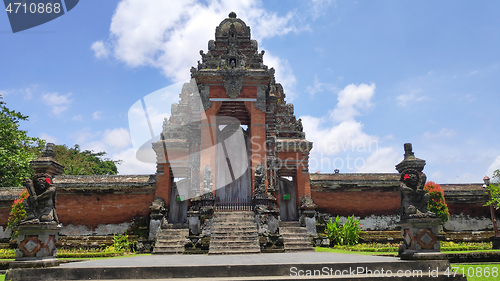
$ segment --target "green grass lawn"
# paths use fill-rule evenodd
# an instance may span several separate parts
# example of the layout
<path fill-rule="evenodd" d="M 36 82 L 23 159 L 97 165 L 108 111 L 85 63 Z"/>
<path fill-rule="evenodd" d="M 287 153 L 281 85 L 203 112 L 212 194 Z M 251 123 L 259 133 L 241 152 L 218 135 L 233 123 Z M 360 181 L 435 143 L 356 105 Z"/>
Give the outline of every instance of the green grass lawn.
<path fill-rule="evenodd" d="M 5 274 L 0 274 L 0 281 L 4 281 L 5 279 Z"/>

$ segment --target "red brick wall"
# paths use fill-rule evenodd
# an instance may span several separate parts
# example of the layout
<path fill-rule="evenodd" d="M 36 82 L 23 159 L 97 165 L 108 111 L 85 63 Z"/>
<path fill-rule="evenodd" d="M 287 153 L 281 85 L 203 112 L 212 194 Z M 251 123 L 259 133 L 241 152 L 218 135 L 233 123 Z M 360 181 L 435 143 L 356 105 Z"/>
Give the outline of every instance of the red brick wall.
<path fill-rule="evenodd" d="M 56 208 L 60 222 L 64 225 L 84 225 L 90 228 L 94 228 L 101 224 L 119 224 L 125 222 L 130 222 L 134 217 L 145 216 L 149 215 L 149 207 L 154 199 L 154 189 L 149 189 L 145 190 L 127 190 L 127 192 L 106 193 L 102 194 L 97 193 L 89 194 L 81 194 L 69 191 L 58 191 Z"/>
<path fill-rule="evenodd" d="M 385 215 L 398 214 L 400 210 L 400 200 L 399 191 L 372 191 L 368 190 L 356 191 L 324 191 L 316 189 L 311 189 L 312 200 L 318 205 L 317 210 L 321 213 L 327 213 L 333 215 L 347 216 L 354 215 L 362 217 L 373 215 Z"/>
<path fill-rule="evenodd" d="M 8 223 L 8 219 L 11 208 L 12 202 L 10 201 L 2 201 L 0 204 L 0 226 L 4 226 L 4 228 L 6 227 Z"/>

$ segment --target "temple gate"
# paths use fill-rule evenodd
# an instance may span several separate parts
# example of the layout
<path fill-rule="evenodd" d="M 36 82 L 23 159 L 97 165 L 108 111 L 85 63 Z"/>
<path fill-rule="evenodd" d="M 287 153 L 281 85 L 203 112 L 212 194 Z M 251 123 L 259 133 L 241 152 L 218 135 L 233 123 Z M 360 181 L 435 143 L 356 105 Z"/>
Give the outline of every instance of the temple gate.
<path fill-rule="evenodd" d="M 250 28 L 233 12 L 216 27 L 215 40 L 208 41 L 208 52 L 200 51 L 202 59 L 196 68 L 191 69 L 191 82 L 185 84 L 180 95 L 180 102 L 172 105 L 170 118 L 164 122 L 160 141 L 152 144 L 157 156 L 157 174 L 156 197 L 163 200 L 169 212 L 169 222 L 174 223 L 186 222 L 188 209 L 196 209 L 199 202 L 204 200 L 210 204 L 225 201 L 242 203 L 237 206 L 254 206 L 258 203 L 282 213 L 281 220 L 297 220 L 301 211 L 314 205 L 310 198 L 308 159 L 312 143 L 306 140 L 301 121 L 295 117 L 293 105 L 286 103 L 283 87 L 275 81 L 275 70 L 263 64 L 264 51 L 258 52 L 258 43 L 250 37 Z"/>

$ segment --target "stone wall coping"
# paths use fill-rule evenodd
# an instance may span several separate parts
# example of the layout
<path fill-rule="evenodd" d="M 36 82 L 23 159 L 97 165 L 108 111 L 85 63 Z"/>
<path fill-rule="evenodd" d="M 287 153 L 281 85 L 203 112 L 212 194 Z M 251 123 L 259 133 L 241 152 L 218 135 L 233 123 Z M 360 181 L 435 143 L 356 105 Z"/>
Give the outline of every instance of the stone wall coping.
<path fill-rule="evenodd" d="M 438 184 L 444 189 L 442 190 L 449 191 L 485 191 L 482 186 L 483 186 L 483 183 L 466 183 L 464 184 Z"/>
<path fill-rule="evenodd" d="M 135 182 L 140 183 L 148 183 L 155 184 L 156 180 L 156 175 L 152 174 L 153 175 L 61 175 L 54 177 L 54 184 L 59 185 L 69 184 L 74 183 L 82 184 L 89 183 L 131 183 Z"/>
<path fill-rule="evenodd" d="M 0 201 L 9 200 L 14 200 L 19 198 L 19 193 L 20 193 L 26 188 L 22 187 L 0 187 Z"/>
<path fill-rule="evenodd" d="M 381 180 L 386 181 L 392 183 L 399 181 L 399 173 L 339 173 L 337 174 L 333 173 L 331 174 L 310 174 L 310 179 L 312 182 L 317 181 L 354 181 L 352 180 L 359 181 L 371 181 L 375 180 L 379 181 Z"/>

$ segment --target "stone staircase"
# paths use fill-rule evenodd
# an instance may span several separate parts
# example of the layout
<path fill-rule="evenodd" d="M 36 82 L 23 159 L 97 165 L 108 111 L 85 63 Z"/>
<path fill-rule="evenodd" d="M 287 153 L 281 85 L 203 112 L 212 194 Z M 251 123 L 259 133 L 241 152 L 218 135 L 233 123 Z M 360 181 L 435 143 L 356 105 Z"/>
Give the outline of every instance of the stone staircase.
<path fill-rule="evenodd" d="M 233 211 L 229 212 L 215 211 L 212 226 L 209 250 L 209 254 L 243 254 L 260 253 L 260 249 L 257 226 L 254 220 L 254 214 L 250 211 Z"/>
<path fill-rule="evenodd" d="M 182 254 L 184 250 L 185 241 L 189 234 L 189 229 L 185 228 L 176 228 L 172 225 L 168 225 L 166 229 L 160 229 L 157 234 L 154 250 L 153 250 L 152 254 Z"/>
<path fill-rule="evenodd" d="M 280 222 L 279 227 L 279 231 L 283 238 L 285 252 L 313 252 L 315 251 L 311 242 L 309 235 L 308 235 L 305 227 L 300 227 L 299 222 Z"/>

